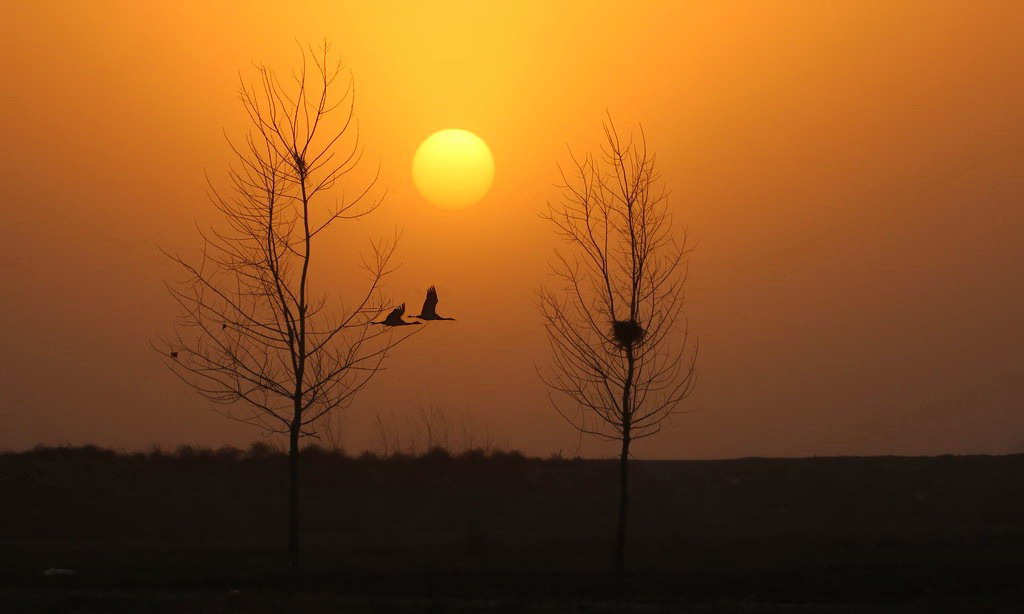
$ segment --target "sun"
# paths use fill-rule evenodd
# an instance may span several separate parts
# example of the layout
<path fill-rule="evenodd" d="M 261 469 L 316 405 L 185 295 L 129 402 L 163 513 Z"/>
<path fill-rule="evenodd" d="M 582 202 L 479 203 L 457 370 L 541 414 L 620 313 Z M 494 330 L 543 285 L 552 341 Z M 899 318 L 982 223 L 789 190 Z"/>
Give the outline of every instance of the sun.
<path fill-rule="evenodd" d="M 413 160 L 412 171 L 414 182 L 419 192 L 429 202 L 441 208 L 452 210 L 464 209 L 477 203 L 487 194 L 493 182 L 494 174 L 494 164 L 492 155 L 487 145 L 481 138 L 469 131 L 458 129 L 446 129 L 434 133 L 424 140 L 417 150 Z"/>

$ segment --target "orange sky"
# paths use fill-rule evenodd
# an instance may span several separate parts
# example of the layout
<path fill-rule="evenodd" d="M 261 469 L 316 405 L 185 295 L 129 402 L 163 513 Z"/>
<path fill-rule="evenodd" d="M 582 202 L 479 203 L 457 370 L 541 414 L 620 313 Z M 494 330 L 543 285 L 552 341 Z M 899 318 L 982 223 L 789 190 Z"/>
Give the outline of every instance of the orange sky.
<path fill-rule="evenodd" d="M 295 43 L 330 38 L 354 73 L 369 173 L 379 159 L 388 198 L 372 220 L 345 228 L 338 244 L 362 243 L 399 227 L 404 234 L 389 294 L 416 304 L 430 283 L 441 290 L 440 312 L 460 318 L 449 326 L 433 326 L 406 345 L 351 410 L 349 448 L 366 445 L 373 412 L 407 413 L 426 402 L 473 416 L 510 445 L 535 454 L 576 451 L 577 436 L 548 406 L 534 367 L 547 359 L 545 338 L 532 301 L 557 238 L 537 215 L 556 194 L 557 163 L 567 161 L 566 144 L 582 150 L 596 145 L 606 107 L 622 128 L 642 121 L 672 194 L 670 206 L 694 239 L 688 314 L 701 343 L 698 388 L 674 428 L 636 446 L 640 458 L 1024 451 L 1024 284 L 1024 37 L 1024 6 L 1017 2 L 807 2 L 526 3 L 281 3 L 14 3 L 0 22 L 4 130 L 0 161 L 2 306 L 0 448 L 66 441 L 136 448 L 155 443 L 244 444 L 258 436 L 252 428 L 226 421 L 166 372 L 146 344 L 168 328 L 175 310 L 162 285 L 175 272 L 156 247 L 185 252 L 198 246 L 194 226 L 215 220 L 205 196 L 204 170 L 221 182 L 230 155 L 221 133 L 240 134 L 245 118 L 236 99 L 237 70 L 259 60 L 287 69 L 297 60 Z M 496 164 L 495 185 L 482 203 L 465 211 L 442 211 L 417 196 L 408 169 L 417 144 L 443 128 L 467 128 L 489 142 Z M 325 264 L 344 284 L 345 252 L 339 247 Z M 582 454 L 607 454 L 610 448 L 584 441 Z"/>

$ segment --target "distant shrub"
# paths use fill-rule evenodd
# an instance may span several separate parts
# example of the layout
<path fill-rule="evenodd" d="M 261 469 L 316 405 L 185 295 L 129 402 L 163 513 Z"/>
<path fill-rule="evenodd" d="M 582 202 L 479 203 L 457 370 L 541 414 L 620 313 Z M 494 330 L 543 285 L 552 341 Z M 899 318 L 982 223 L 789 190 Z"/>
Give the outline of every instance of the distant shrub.
<path fill-rule="evenodd" d="M 340 448 L 336 449 L 332 449 L 326 448 L 316 443 L 312 443 L 303 447 L 301 453 L 309 458 L 331 461 L 340 461 L 348 458 L 344 450 Z"/>
<path fill-rule="evenodd" d="M 201 446 L 179 445 L 171 452 L 155 444 L 145 451 L 127 452 L 103 448 L 92 444 L 81 446 L 62 444 L 55 446 L 40 444 L 25 452 L 12 452 L 7 454 L 23 455 L 42 460 L 92 460 L 111 461 L 120 459 L 152 463 L 230 463 L 258 459 L 282 459 L 286 454 L 283 450 L 265 441 L 256 441 L 243 450 L 230 446 L 224 446 L 214 449 Z M 584 460 L 577 456 L 570 459 L 557 453 L 547 458 L 531 458 L 516 450 L 472 448 L 456 453 L 442 446 L 434 446 L 422 454 L 399 451 L 386 456 L 368 450 L 361 453 L 357 458 L 363 462 L 405 463 L 414 461 L 437 462 L 460 461 L 473 462 L 490 461 L 513 462 L 531 461 L 544 462 L 574 462 Z M 311 443 L 302 448 L 302 454 L 309 458 L 329 462 L 337 462 L 352 458 L 342 449 L 328 449 L 317 443 Z"/>
<path fill-rule="evenodd" d="M 424 454 L 421 458 L 428 461 L 449 461 L 452 457 L 451 453 L 445 448 L 441 446 L 434 446 Z"/>
<path fill-rule="evenodd" d="M 237 461 L 242 457 L 243 453 L 241 450 L 232 446 L 221 446 L 221 447 L 213 451 L 212 456 L 217 460 L 223 462 L 232 462 Z"/>
<path fill-rule="evenodd" d="M 176 459 L 186 461 L 194 460 L 202 455 L 202 449 L 189 445 L 179 445 L 175 450 L 173 455 Z"/>
<path fill-rule="evenodd" d="M 33 457 L 43 459 L 48 459 L 57 458 L 59 454 L 59 449 L 55 447 L 44 444 L 37 444 L 27 453 Z"/>
<path fill-rule="evenodd" d="M 256 441 L 250 445 L 244 454 L 244 458 L 249 459 L 265 459 L 275 457 L 281 454 L 273 446 L 266 442 L 262 441 Z"/>
<path fill-rule="evenodd" d="M 464 451 L 456 457 L 460 460 L 475 461 L 488 460 L 488 452 L 480 448 L 472 448 Z"/>
<path fill-rule="evenodd" d="M 120 454 L 115 450 L 102 448 L 93 444 L 81 446 L 73 446 L 69 444 L 61 444 L 57 446 L 52 446 L 40 444 L 33 447 L 29 453 L 32 457 L 48 460 L 67 459 L 111 461 L 117 459 Z"/>
<path fill-rule="evenodd" d="M 491 453 L 491 459 L 498 461 L 519 462 L 527 460 L 527 458 L 520 450 L 496 450 Z"/>
<path fill-rule="evenodd" d="M 116 459 L 119 455 L 118 451 L 106 448 L 102 448 L 93 444 L 88 444 L 78 449 L 78 455 L 88 458 L 107 461 Z"/>

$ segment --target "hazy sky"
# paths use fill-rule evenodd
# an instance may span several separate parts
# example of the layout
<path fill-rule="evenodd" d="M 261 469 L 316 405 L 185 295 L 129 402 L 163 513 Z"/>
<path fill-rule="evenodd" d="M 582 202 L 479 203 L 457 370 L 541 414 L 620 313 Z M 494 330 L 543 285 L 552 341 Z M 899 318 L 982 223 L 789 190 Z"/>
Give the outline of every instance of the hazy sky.
<path fill-rule="evenodd" d="M 296 43 L 330 39 L 353 71 L 368 173 L 380 162 L 387 200 L 371 220 L 343 228 L 338 242 L 359 245 L 399 228 L 403 235 L 389 294 L 416 305 L 430 283 L 441 290 L 440 311 L 460 321 L 434 325 L 408 343 L 351 408 L 347 446 L 359 449 L 369 441 L 374 412 L 405 414 L 428 402 L 474 418 L 510 445 L 535 454 L 576 451 L 577 435 L 550 408 L 535 368 L 547 361 L 546 341 L 533 299 L 558 239 L 537 215 L 557 193 L 557 163 L 596 144 L 606 108 L 623 129 L 642 123 L 671 193 L 670 207 L 694 240 L 687 314 L 701 345 L 697 390 L 672 428 L 635 446 L 638 458 L 768 455 L 992 453 L 1024 451 L 1024 75 L 1024 3 L 988 1 L 715 2 L 445 3 L 122 2 L 8 3 L 0 21 L 3 133 L 0 158 L 2 340 L 0 344 L 0 448 L 66 441 L 138 448 L 154 443 L 245 444 L 259 436 L 253 428 L 225 420 L 164 369 L 147 340 L 169 329 L 175 309 L 163 286 L 176 273 L 156 246 L 187 254 L 199 246 L 194 227 L 214 221 L 203 174 L 223 183 L 229 153 L 222 134 L 239 135 L 246 123 L 236 96 L 238 72 L 261 60 L 286 70 L 297 61 Z M 424 137 L 443 128 L 466 128 L 488 141 L 495 159 L 495 185 L 483 202 L 465 211 L 441 211 L 417 195 L 410 176 L 411 157 Z M 356 273 L 341 251 L 327 256 L 328 283 L 352 283 Z M 611 449 L 583 441 L 583 454 L 607 454 Z"/>

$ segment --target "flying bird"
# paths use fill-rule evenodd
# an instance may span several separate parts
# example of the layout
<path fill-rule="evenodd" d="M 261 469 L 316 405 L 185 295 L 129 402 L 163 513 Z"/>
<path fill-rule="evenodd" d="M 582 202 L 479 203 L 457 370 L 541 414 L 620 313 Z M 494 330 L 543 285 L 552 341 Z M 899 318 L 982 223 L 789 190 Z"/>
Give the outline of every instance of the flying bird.
<path fill-rule="evenodd" d="M 408 322 L 403 320 L 402 317 L 405 312 L 405 303 L 392 310 L 384 320 L 380 322 L 374 322 L 374 324 L 379 324 L 387 326 L 394 326 L 417 325 L 421 323 L 417 322 Z"/>
<path fill-rule="evenodd" d="M 435 286 L 431 286 L 427 291 L 425 300 L 421 310 L 421 314 L 412 316 L 411 317 L 423 320 L 455 320 L 455 318 L 442 317 L 436 313 L 436 306 L 438 302 L 438 296 Z"/>

